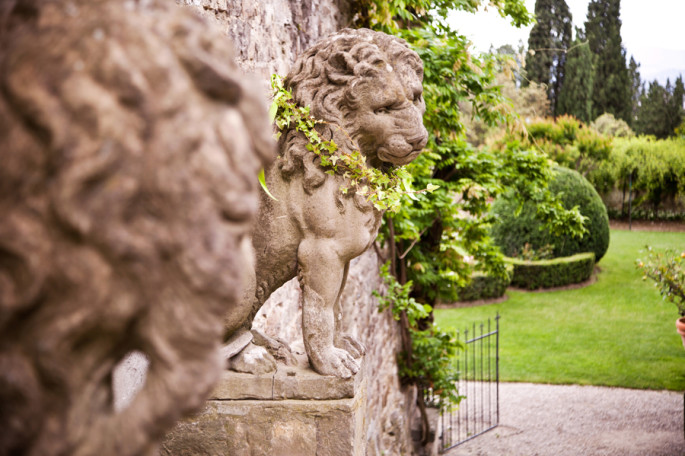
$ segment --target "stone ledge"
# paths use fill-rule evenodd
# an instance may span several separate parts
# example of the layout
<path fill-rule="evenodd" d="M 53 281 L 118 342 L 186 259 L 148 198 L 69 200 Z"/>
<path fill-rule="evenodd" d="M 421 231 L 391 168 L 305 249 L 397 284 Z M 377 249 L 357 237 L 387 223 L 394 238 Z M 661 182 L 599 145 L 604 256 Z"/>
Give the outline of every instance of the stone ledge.
<path fill-rule="evenodd" d="M 258 376 L 227 372 L 214 395 L 243 397 L 252 394 L 263 394 L 268 389 L 265 385 L 270 384 L 279 394 L 307 396 L 322 395 L 325 399 L 271 399 L 209 400 L 199 414 L 181 422 L 165 437 L 160 449 L 161 456 L 189 456 L 206 455 L 259 456 L 267 455 L 278 456 L 361 456 L 365 455 L 367 422 L 365 414 L 366 383 L 361 372 L 354 379 L 344 380 L 319 375 L 308 369 L 285 366 L 275 374 Z M 250 391 L 230 392 L 229 388 L 250 387 Z M 355 392 L 352 397 L 334 398 L 351 392 Z M 295 370 L 296 375 L 287 375 Z M 334 389 L 326 391 L 332 384 Z"/>
<path fill-rule="evenodd" d="M 360 387 L 362 376 L 358 374 L 348 380 L 332 376 L 324 376 L 315 372 L 308 367 L 290 366 L 279 364 L 276 373 L 254 375 L 230 371 L 224 371 L 218 383 L 210 397 L 210 400 L 222 401 L 227 400 L 297 400 L 335 400 L 355 397 Z M 361 360 L 360 373 L 363 368 L 363 359 Z"/>

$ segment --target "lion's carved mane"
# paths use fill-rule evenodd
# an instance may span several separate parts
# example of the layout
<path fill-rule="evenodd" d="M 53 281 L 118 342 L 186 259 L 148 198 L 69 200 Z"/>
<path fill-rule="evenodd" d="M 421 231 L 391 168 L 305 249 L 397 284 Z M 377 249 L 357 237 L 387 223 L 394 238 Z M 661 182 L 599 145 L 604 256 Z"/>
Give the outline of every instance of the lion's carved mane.
<path fill-rule="evenodd" d="M 274 152 L 264 104 L 245 83 L 233 60 L 231 45 L 223 34 L 187 10 L 167 1 L 123 2 L 116 0 L 27 0 L 0 5 L 0 356 L 0 454 L 64 456 L 149 454 L 163 434 L 179 419 L 202 406 L 220 372 L 219 353 L 223 315 L 233 311 L 240 296 L 245 259 L 238 253 L 249 235 L 258 204 L 257 170 L 271 162 Z M 112 403 L 111 375 L 115 365 L 134 349 L 146 354 L 151 361 L 145 385 L 127 408 L 117 412 Z"/>

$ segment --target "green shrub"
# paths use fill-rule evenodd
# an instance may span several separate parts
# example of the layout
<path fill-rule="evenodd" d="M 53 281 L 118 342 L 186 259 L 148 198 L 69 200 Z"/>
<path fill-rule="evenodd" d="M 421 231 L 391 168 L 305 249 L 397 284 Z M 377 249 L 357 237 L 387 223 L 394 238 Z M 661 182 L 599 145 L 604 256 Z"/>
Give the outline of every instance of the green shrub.
<path fill-rule="evenodd" d="M 598 168 L 603 161 L 607 159 L 611 151 L 611 138 L 600 133 L 594 129 L 590 128 L 572 116 L 561 116 L 555 119 L 541 119 L 527 125 L 528 136 L 523 143 L 540 149 L 562 166 L 577 170 L 585 175 Z"/>
<path fill-rule="evenodd" d="M 624 120 L 615 118 L 611 113 L 604 113 L 592 122 L 590 126 L 597 131 L 602 134 L 614 137 L 631 137 L 636 135 Z"/>
<path fill-rule="evenodd" d="M 642 136 L 632 138 L 618 138 L 614 140 L 612 153 L 606 165 L 607 172 L 613 175 L 615 182 L 620 186 L 626 186 L 631 180 L 633 190 L 640 195 L 633 206 L 648 205 L 657 210 L 662 202 L 685 196 L 685 139 L 677 138 L 662 140 L 656 140 L 650 137 Z"/>
<path fill-rule="evenodd" d="M 568 209 L 578 206 L 582 215 L 587 217 L 586 226 L 588 233 L 581 238 L 556 238 L 536 219 L 536 208 L 531 204 L 521 205 L 514 195 L 510 194 L 495 201 L 492 211 L 497 220 L 492 229 L 493 239 L 505 255 L 512 257 L 517 256 L 527 242 L 532 249 L 539 250 L 549 243 L 554 246 L 554 257 L 564 257 L 583 252 L 593 252 L 597 262 L 603 257 L 609 245 L 609 223 L 606 209 L 600 197 L 590 183 L 577 172 L 566 168 L 557 167 L 549 188 L 554 194 L 559 195 L 564 207 Z"/>
<path fill-rule="evenodd" d="M 512 279 L 513 273 L 513 267 L 508 265 L 505 277 L 489 275 L 479 272 L 474 273 L 470 282 L 466 285 L 458 289 L 459 301 L 474 301 L 482 299 L 491 299 L 503 296 Z"/>
<path fill-rule="evenodd" d="M 513 272 L 512 285 L 521 288 L 531 289 L 558 287 L 582 282 L 590 278 L 594 268 L 595 256 L 591 251 L 570 256 L 546 260 L 526 261 L 508 257 L 507 262 L 513 265 Z"/>

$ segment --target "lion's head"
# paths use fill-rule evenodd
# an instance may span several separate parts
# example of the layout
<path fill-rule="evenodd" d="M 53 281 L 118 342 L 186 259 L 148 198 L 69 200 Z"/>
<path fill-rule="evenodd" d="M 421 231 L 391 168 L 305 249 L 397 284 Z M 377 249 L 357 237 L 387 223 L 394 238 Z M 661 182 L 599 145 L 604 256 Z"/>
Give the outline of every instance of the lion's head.
<path fill-rule="evenodd" d="M 354 30 L 345 29 L 319 42 L 298 58 L 285 81 L 286 86 L 292 90 L 296 102 L 302 106 L 310 106 L 312 116 L 327 123 L 319 127 L 321 134 L 328 139 L 332 137 L 343 151 L 359 148 L 371 166 L 380 167 L 385 164 L 404 165 L 416 158 L 426 144 L 428 135 L 422 121 L 425 105 L 422 95 L 423 66 L 419 56 L 409 48 L 404 40 L 386 34 L 365 29 Z M 297 147 L 296 132 L 283 135 L 280 143 L 283 159 L 281 169 L 286 175 L 301 167 L 305 168 L 305 189 L 320 185 L 326 177 L 323 171 L 312 163 L 314 161 L 302 147 Z M 342 128 L 342 132 L 331 124 Z"/>

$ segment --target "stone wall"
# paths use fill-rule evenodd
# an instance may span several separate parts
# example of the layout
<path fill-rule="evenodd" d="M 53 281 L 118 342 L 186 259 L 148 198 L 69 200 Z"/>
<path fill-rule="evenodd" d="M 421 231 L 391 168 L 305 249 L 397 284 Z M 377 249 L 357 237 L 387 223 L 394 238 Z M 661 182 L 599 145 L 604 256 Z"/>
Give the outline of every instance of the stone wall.
<path fill-rule="evenodd" d="M 346 26 L 349 20 L 348 4 L 347 0 L 265 0 L 261 1 L 247 0 L 177 0 L 177 3 L 195 6 L 202 14 L 215 17 L 234 42 L 238 64 L 247 72 L 259 74 L 267 81 L 270 74 L 275 73 L 285 75 L 295 57 L 323 37 Z"/>
<path fill-rule="evenodd" d="M 357 337 L 367 348 L 364 364 L 364 376 L 367 380 L 365 411 L 367 455 L 372 456 L 384 454 L 402 455 L 412 453 L 410 434 L 410 418 L 415 415 L 415 389 L 401 387 L 397 373 L 396 354 L 400 346 L 399 326 L 392 318 L 389 312 L 379 313 L 377 301 L 371 293 L 382 286 L 378 273 L 378 258 L 374 251 L 368 251 L 352 262 L 342 302 L 344 331 Z M 177 0 L 178 3 L 195 6 L 202 14 L 215 18 L 234 42 L 238 63 L 246 72 L 257 74 L 266 85 L 271 73 L 285 74 L 297 55 L 315 43 L 318 39 L 345 27 L 349 19 L 347 0 L 268 0 L 257 2 L 250 0 Z M 297 282 L 293 280 L 272 295 L 255 319 L 255 326 L 273 337 L 278 337 L 289 343 L 294 351 L 304 353 L 302 338 L 300 292 Z"/>

